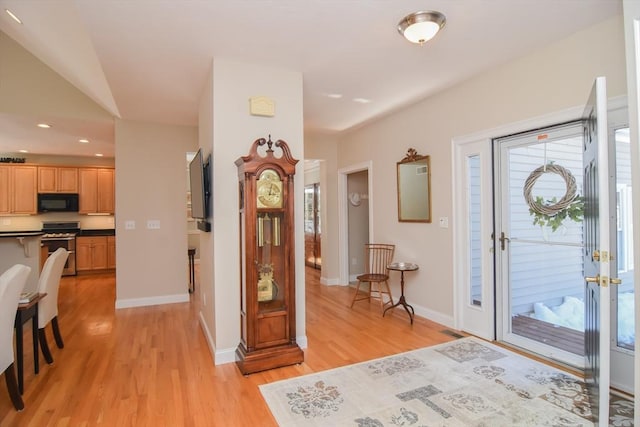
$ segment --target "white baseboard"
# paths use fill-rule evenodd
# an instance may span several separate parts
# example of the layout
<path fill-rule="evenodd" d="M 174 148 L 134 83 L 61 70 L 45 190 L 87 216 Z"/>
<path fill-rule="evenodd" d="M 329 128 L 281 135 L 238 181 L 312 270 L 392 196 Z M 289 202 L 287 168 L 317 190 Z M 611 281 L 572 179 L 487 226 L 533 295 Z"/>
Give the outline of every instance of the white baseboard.
<path fill-rule="evenodd" d="M 303 336 L 296 336 L 296 342 L 301 349 L 306 349 L 308 346 L 307 336 L 305 335 Z"/>
<path fill-rule="evenodd" d="M 424 318 L 441 324 L 449 328 L 454 328 L 454 320 L 453 316 L 443 314 L 439 312 L 431 310 L 415 304 L 410 304 L 414 309 L 416 315 Z M 400 305 L 393 310 L 404 310 Z"/>
<path fill-rule="evenodd" d="M 179 294 L 141 298 L 123 299 L 116 300 L 115 305 L 116 309 L 132 308 L 137 307 L 150 306 L 177 303 L 189 302 L 190 298 L 188 292 L 183 294 Z"/>
<path fill-rule="evenodd" d="M 212 336 L 204 318 L 202 312 L 200 312 L 199 317 L 200 324 L 204 334 L 209 347 L 210 351 L 213 356 L 214 360 L 214 365 L 220 365 L 235 362 L 235 349 L 229 349 L 217 350 Z"/>
<path fill-rule="evenodd" d="M 211 354 L 214 359 L 214 363 L 215 361 L 215 344 L 212 336 L 204 318 L 202 311 L 200 311 L 199 314 L 199 321 L 209 348 Z"/>
<path fill-rule="evenodd" d="M 338 278 L 334 278 L 330 279 L 325 277 L 321 277 L 320 279 L 320 283 L 323 285 L 327 285 L 331 286 L 338 285 L 344 285 L 342 284 L 341 284 L 339 279 Z"/>
<path fill-rule="evenodd" d="M 216 350 L 214 358 L 214 365 L 220 365 L 229 363 L 233 363 L 236 361 L 235 354 L 235 348 L 230 348 L 232 349 L 228 349 Z"/>

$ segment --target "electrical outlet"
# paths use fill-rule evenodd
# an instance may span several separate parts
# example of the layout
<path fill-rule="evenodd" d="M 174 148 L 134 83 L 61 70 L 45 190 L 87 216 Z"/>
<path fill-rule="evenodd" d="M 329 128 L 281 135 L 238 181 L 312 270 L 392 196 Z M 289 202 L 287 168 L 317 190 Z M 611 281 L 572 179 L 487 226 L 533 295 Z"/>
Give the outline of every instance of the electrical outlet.
<path fill-rule="evenodd" d="M 5 218 L 3 219 L 2 220 L 2 225 L 5 226 L 11 225 L 11 219 Z"/>
<path fill-rule="evenodd" d="M 147 223 L 147 229 L 160 229 L 160 220 L 148 220 Z"/>
<path fill-rule="evenodd" d="M 353 257 L 351 261 L 352 266 L 353 265 L 357 265 L 357 258 Z"/>
<path fill-rule="evenodd" d="M 125 222 L 125 230 L 134 230 L 135 228 L 135 221 L 133 220 L 128 220 L 126 221 Z"/>

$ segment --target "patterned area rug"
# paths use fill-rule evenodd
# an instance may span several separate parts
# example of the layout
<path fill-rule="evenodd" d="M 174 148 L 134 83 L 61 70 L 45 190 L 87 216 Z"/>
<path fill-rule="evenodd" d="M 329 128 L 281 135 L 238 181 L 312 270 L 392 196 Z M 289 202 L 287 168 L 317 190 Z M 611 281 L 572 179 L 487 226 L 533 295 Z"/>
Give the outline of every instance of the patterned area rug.
<path fill-rule="evenodd" d="M 261 386 L 261 391 L 270 409 L 280 426 L 347 426 L 370 427 L 399 426 L 476 426 L 480 427 L 519 426 L 593 426 L 584 383 L 576 377 L 475 338 L 470 337 L 444 344 Z M 625 427 L 633 425 L 633 408 L 631 402 L 620 400 L 617 409 L 612 408 L 611 425 Z"/>

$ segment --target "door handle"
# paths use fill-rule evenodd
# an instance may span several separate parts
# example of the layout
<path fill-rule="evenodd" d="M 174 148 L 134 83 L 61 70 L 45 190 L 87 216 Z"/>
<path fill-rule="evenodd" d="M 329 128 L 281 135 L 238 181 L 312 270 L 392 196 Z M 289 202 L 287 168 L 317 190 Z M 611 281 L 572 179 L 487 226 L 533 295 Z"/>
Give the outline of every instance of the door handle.
<path fill-rule="evenodd" d="M 588 283 L 599 283 L 600 281 L 600 276 L 598 275 L 594 277 L 585 277 L 585 281 Z"/>
<path fill-rule="evenodd" d="M 511 240 L 507 237 L 506 237 L 504 232 L 501 232 L 501 235 L 499 239 L 501 248 L 501 249 L 503 252 L 506 248 L 505 242 L 509 241 Z"/>
<path fill-rule="evenodd" d="M 611 284 L 619 285 L 622 284 L 622 279 L 618 278 L 611 278 L 610 281 Z"/>

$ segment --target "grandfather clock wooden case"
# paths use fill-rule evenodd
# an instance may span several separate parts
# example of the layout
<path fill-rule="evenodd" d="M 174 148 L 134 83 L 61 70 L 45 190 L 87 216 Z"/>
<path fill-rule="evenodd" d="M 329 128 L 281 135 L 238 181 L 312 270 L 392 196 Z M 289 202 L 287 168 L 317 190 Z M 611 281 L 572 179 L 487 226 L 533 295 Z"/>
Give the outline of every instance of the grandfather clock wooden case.
<path fill-rule="evenodd" d="M 300 363 L 304 360 L 304 353 L 296 343 L 294 229 L 294 179 L 296 160 L 292 157 L 287 143 L 279 139 L 275 143 L 268 139 L 260 138 L 253 143 L 249 155 L 239 158 L 235 163 L 238 169 L 239 187 L 240 254 L 241 264 L 241 341 L 236 350 L 236 362 L 243 375 L 270 369 Z"/>

